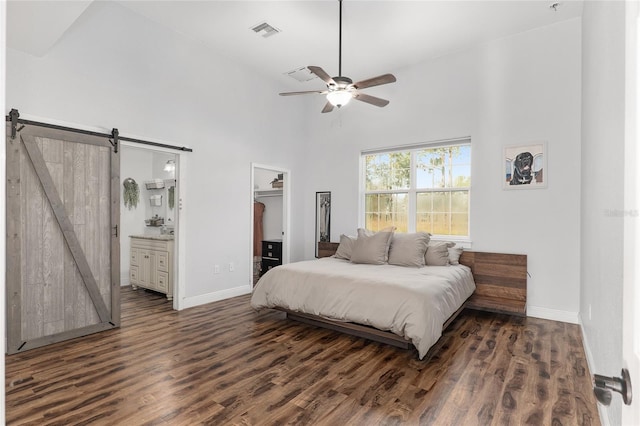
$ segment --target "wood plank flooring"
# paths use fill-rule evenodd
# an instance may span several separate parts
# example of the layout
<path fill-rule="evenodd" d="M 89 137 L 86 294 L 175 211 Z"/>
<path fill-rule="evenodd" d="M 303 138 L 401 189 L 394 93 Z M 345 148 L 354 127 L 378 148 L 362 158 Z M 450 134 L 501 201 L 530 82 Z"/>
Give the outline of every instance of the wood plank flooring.
<path fill-rule="evenodd" d="M 440 348 L 429 362 L 418 360 L 415 349 L 409 351 L 286 320 L 283 313 L 274 311 L 253 312 L 247 295 L 175 313 L 162 295 L 122 288 L 122 328 L 6 357 L 6 418 L 8 424 L 105 425 L 281 425 L 401 425 L 600 425 L 578 325 L 465 310 L 451 325 L 438 343 Z"/>

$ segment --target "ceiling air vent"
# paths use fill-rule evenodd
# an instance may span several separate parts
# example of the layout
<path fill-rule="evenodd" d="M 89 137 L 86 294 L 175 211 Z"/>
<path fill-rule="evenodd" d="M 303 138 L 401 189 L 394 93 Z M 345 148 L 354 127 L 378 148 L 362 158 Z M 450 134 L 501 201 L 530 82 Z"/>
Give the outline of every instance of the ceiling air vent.
<path fill-rule="evenodd" d="M 285 73 L 284 74 L 289 76 L 300 82 L 304 82 L 312 80 L 318 77 L 310 71 L 307 67 L 301 67 Z"/>
<path fill-rule="evenodd" d="M 265 22 L 256 25 L 251 28 L 256 34 L 260 34 L 265 38 L 269 37 L 278 33 L 282 31 L 276 28 Z"/>

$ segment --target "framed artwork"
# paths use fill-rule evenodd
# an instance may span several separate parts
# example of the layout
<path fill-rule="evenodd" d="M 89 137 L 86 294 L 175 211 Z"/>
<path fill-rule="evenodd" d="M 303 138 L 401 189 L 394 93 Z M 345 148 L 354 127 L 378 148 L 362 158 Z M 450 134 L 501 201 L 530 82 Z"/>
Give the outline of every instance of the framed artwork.
<path fill-rule="evenodd" d="M 316 220 L 315 257 L 318 258 L 318 242 L 329 242 L 331 237 L 330 230 L 331 208 L 331 192 L 316 192 Z"/>
<path fill-rule="evenodd" d="M 546 162 L 547 158 L 547 143 L 543 141 L 541 142 L 534 142 L 523 145 L 517 145 L 505 146 L 503 150 L 503 165 L 504 169 L 503 182 L 503 189 L 509 190 L 516 189 L 527 189 L 546 188 L 548 179 Z"/>

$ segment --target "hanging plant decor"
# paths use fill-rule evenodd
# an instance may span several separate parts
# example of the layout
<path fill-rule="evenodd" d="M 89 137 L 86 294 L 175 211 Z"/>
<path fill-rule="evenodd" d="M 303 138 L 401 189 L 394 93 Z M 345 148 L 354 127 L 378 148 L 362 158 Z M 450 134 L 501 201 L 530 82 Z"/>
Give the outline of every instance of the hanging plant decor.
<path fill-rule="evenodd" d="M 168 205 L 170 209 L 173 209 L 175 204 L 175 186 L 171 186 L 168 190 Z"/>
<path fill-rule="evenodd" d="M 130 210 L 137 207 L 139 200 L 139 187 L 135 180 L 131 178 L 126 178 L 123 182 L 124 189 L 123 193 L 124 199 L 124 205 Z"/>

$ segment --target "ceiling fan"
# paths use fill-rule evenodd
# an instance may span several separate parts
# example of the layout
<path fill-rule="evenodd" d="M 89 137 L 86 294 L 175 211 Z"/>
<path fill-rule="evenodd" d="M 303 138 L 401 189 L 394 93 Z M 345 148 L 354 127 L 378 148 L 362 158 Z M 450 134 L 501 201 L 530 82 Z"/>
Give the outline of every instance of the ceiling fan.
<path fill-rule="evenodd" d="M 308 69 L 326 83 L 327 87 L 325 90 L 290 92 L 280 93 L 281 96 L 286 96 L 306 94 L 327 94 L 327 101 L 321 113 L 331 112 L 336 107 L 340 108 L 348 103 L 352 98 L 367 103 L 380 107 L 386 106 L 390 101 L 360 92 L 361 89 L 395 82 L 396 78 L 391 74 L 386 74 L 353 83 L 352 79 L 342 76 L 341 65 L 342 41 L 342 0 L 339 0 L 339 65 L 338 76 L 332 77 L 319 66 L 307 66 Z"/>

